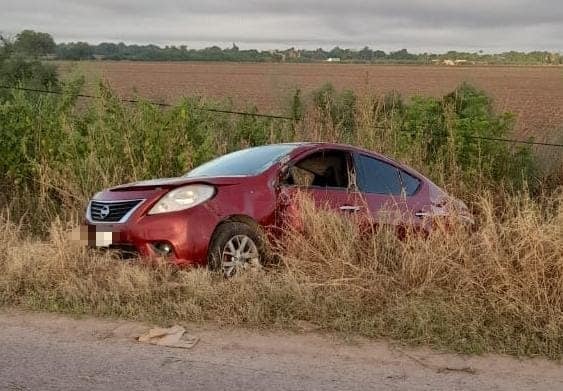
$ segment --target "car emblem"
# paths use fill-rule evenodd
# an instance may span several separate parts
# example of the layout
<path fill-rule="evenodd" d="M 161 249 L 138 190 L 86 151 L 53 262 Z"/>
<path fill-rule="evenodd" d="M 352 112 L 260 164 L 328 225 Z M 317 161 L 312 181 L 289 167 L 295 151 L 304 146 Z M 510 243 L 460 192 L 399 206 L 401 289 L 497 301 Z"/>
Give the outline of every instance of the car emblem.
<path fill-rule="evenodd" d="M 110 209 L 108 205 L 104 205 L 100 210 L 100 217 L 102 220 L 106 218 L 110 213 Z"/>

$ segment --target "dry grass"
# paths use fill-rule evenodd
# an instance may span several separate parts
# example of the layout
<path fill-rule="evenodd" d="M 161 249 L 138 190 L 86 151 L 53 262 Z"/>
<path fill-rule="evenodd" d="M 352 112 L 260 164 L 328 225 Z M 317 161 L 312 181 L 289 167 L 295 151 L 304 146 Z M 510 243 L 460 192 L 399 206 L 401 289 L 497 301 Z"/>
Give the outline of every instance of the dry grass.
<path fill-rule="evenodd" d="M 559 359 L 563 350 L 563 197 L 555 197 L 540 204 L 524 196 L 510 198 L 506 195 L 502 209 L 494 207 L 490 197 L 483 197 L 476 205 L 479 222 L 475 233 L 459 228 L 447 234 L 439 230 L 427 238 L 412 236 L 402 241 L 386 231 L 370 232 L 335 214 L 316 210 L 306 201 L 302 201 L 303 231 L 289 230 L 280 246 L 284 261 L 281 266 L 227 280 L 203 270 L 177 270 L 163 263 L 155 266 L 120 261 L 107 254 L 93 253 L 68 240 L 68 229 L 60 223 L 54 224 L 47 242 L 28 239 L 4 214 L 0 231 L 0 304 L 26 308 L 172 322 L 211 320 L 223 324 L 257 327 L 290 327 L 300 320 L 311 322 L 324 329 L 369 336 L 388 337 L 407 343 L 421 343 L 466 352 L 494 351 L 522 355 L 543 355 Z"/>

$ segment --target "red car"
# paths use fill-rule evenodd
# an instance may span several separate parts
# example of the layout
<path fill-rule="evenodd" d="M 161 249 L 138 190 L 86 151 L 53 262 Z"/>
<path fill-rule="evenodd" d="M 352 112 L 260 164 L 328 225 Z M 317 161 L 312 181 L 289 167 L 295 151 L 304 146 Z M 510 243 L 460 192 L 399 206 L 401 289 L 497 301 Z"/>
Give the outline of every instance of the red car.
<path fill-rule="evenodd" d="M 117 249 L 145 256 L 165 256 L 177 264 L 206 264 L 230 277 L 238 268 L 261 262 L 266 246 L 265 234 L 274 232 L 282 226 L 293 196 L 299 192 L 306 192 L 319 207 L 327 207 L 347 213 L 362 213 L 379 223 L 427 229 L 425 217 L 447 214 L 447 194 L 421 174 L 382 155 L 347 145 L 320 143 L 290 143 L 263 146 L 245 149 L 216 158 L 194 169 L 182 177 L 135 182 L 108 189 L 96 194 L 87 206 L 86 221 L 91 245 Z"/>

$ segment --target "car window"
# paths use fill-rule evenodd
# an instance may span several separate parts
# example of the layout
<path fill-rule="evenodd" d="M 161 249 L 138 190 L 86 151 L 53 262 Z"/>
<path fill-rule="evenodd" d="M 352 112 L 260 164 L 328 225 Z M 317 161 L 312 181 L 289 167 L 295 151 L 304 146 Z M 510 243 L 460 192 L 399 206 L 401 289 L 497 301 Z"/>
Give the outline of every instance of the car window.
<path fill-rule="evenodd" d="M 319 151 L 308 156 L 295 163 L 289 168 L 287 177 L 284 181 L 284 184 L 293 186 L 304 187 L 319 187 L 342 188 L 348 188 L 350 181 L 350 176 L 348 164 L 349 160 L 349 153 L 342 151 Z"/>
<path fill-rule="evenodd" d="M 402 170 L 401 170 L 400 174 L 401 174 L 402 183 L 405 193 L 407 196 L 411 196 L 415 194 L 418 189 L 420 185 L 420 180 L 417 178 L 409 174 Z"/>
<path fill-rule="evenodd" d="M 358 159 L 361 173 L 358 184 L 361 191 L 368 193 L 395 195 L 401 195 L 402 191 L 401 180 L 399 170 L 394 166 L 377 159 L 369 157 L 365 155 L 359 155 Z"/>
<path fill-rule="evenodd" d="M 232 176 L 258 175 L 267 169 L 298 146 L 298 144 L 276 144 L 250 148 L 234 152 L 221 156 L 193 169 L 184 176 L 188 177 Z"/>

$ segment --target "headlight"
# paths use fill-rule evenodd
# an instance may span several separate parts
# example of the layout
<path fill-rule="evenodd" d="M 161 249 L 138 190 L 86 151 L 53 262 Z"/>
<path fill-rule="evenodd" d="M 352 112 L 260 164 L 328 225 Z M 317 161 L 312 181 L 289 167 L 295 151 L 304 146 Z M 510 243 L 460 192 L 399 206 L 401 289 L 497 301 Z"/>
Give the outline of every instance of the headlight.
<path fill-rule="evenodd" d="M 94 200 L 98 199 L 102 195 L 103 191 L 99 191 L 101 192 L 97 192 L 96 195 L 95 193 L 91 199 Z"/>
<path fill-rule="evenodd" d="M 148 214 L 155 214 L 178 211 L 190 208 L 200 204 L 210 199 L 215 194 L 215 188 L 208 185 L 187 185 L 173 190 L 168 193 L 157 202 L 151 209 Z"/>

